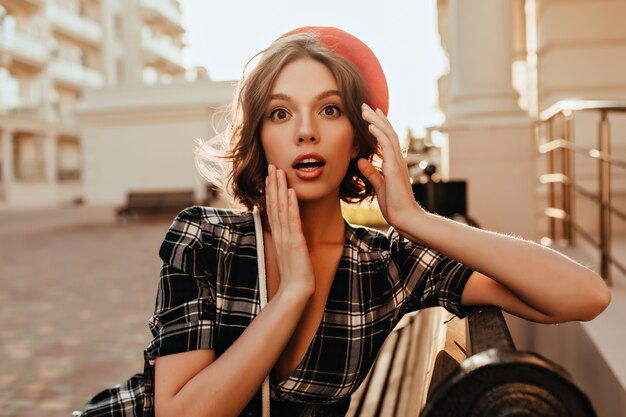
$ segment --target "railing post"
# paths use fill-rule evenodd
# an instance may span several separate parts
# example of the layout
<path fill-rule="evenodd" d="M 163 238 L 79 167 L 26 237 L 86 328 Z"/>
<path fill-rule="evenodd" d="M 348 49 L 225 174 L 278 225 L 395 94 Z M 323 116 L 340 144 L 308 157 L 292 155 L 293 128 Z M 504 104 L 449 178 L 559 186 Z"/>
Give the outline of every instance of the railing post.
<path fill-rule="evenodd" d="M 611 167 L 616 166 L 626 169 L 626 161 L 611 156 L 610 131 L 609 116 L 615 112 L 626 113 L 626 101 L 572 100 L 564 100 L 555 104 L 541 113 L 539 121 L 548 125 L 549 146 L 544 146 L 539 149 L 541 154 L 547 154 L 547 175 L 544 182 L 549 186 L 547 200 L 551 210 L 547 210 L 549 238 L 553 243 L 557 238 L 563 243 L 573 245 L 579 236 L 593 245 L 599 252 L 599 272 L 609 285 L 613 284 L 611 275 L 613 266 L 626 275 L 626 266 L 612 256 L 612 215 L 617 216 L 621 219 L 626 220 L 626 212 L 613 205 L 611 187 Z M 598 124 L 598 149 L 587 149 L 573 144 L 573 114 L 583 111 L 601 112 Z M 578 195 L 584 196 L 599 204 L 598 229 L 598 239 L 594 238 L 575 222 L 575 202 Z M 575 179 L 575 153 L 583 153 L 593 159 L 598 159 L 598 194 L 577 185 Z M 562 117 L 558 126 L 556 119 Z M 561 152 L 553 154 L 559 148 Z M 560 188 L 555 183 L 561 183 Z"/>
<path fill-rule="evenodd" d="M 610 267 L 611 239 L 611 211 L 610 213 L 611 201 L 610 168 L 610 162 L 604 158 L 599 158 L 599 170 L 600 174 L 599 179 L 600 201 L 600 237 L 601 259 L 600 272 L 610 285 L 611 280 Z M 607 111 L 602 110 L 599 127 L 599 150 L 601 154 L 610 155 L 610 144 L 609 125 Z"/>
<path fill-rule="evenodd" d="M 549 236 L 552 243 L 556 243 L 556 220 L 553 216 L 548 216 L 548 222 Z M 548 194 L 548 207 L 552 208 L 556 208 L 555 186 L 554 182 L 550 182 L 548 186 L 549 187 Z M 547 168 L 548 174 L 555 174 L 555 156 L 554 151 L 549 151 L 547 156 Z M 554 139 L 554 127 L 553 120 L 551 117 L 548 121 L 548 143 L 551 143 Z"/>
<path fill-rule="evenodd" d="M 566 144 L 561 150 L 561 159 L 562 173 L 566 179 L 561 185 L 562 191 L 562 206 L 565 216 L 562 221 L 563 227 L 563 238 L 566 244 L 570 246 L 574 243 L 572 230 L 573 226 L 573 212 L 572 195 L 573 173 L 571 159 L 573 155 L 569 146 L 572 142 L 571 134 L 572 112 L 568 110 L 562 112 L 561 127 L 561 135 Z"/>

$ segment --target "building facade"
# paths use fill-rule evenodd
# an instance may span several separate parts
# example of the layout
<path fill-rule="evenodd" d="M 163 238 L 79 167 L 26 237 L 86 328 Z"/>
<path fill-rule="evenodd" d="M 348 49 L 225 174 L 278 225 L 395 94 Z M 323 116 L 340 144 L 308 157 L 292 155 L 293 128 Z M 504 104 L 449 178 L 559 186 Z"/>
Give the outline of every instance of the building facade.
<path fill-rule="evenodd" d="M 545 234 L 545 224 L 539 220 L 544 216 L 545 196 L 537 183 L 538 174 L 544 169 L 545 163 L 537 158 L 534 124 L 540 113 L 563 99 L 622 100 L 626 99 L 626 27 L 621 23 L 626 16 L 626 3 L 620 0 L 576 1 L 546 0 L 481 1 L 438 0 L 440 34 L 443 46 L 449 57 L 450 71 L 439 82 L 440 105 L 447 117 L 443 128 L 449 139 L 447 175 L 451 178 L 471 178 L 469 204 L 471 214 L 482 220 L 487 228 L 535 239 Z M 626 142 L 618 139 L 626 126 L 619 119 L 612 125 L 613 133 L 612 153 L 616 156 L 626 156 Z M 592 125 L 576 138 L 579 145 L 597 146 L 596 125 Z M 616 199 L 626 195 L 626 177 L 616 172 L 613 189 Z M 580 179 L 588 174 L 590 183 L 594 167 L 586 164 L 578 172 Z"/>
<path fill-rule="evenodd" d="M 0 0 L 0 205 L 9 207 L 59 205 L 77 202 L 83 198 L 83 180 L 84 174 L 83 139 L 75 111 L 86 91 L 123 85 L 138 85 L 168 83 L 185 75 L 182 56 L 184 30 L 181 24 L 181 12 L 178 0 Z"/>
<path fill-rule="evenodd" d="M 601 194 L 599 159 L 588 158 L 598 153 L 600 138 L 610 129 L 610 151 L 613 158 L 626 161 L 626 112 L 611 114 L 606 125 L 599 124 L 599 111 L 573 115 L 572 111 L 552 125 L 552 132 L 544 133 L 548 138 L 572 141 L 578 149 L 572 157 L 560 156 L 574 167 L 567 175 L 542 176 L 546 171 L 546 157 L 538 151 L 543 136 L 536 134 L 536 121 L 561 100 L 611 101 L 626 109 L 626 1 L 619 0 L 438 0 L 439 30 L 443 46 L 449 57 L 450 71 L 439 80 L 440 105 L 446 115 L 446 123 L 438 129 L 447 136 L 448 143 L 445 173 L 448 178 L 468 180 L 468 211 L 484 228 L 537 240 L 547 235 L 547 207 L 552 207 L 546 196 L 550 181 L 562 181 L 558 188 L 563 194 L 574 181 L 585 193 L 577 193 L 573 200 L 574 209 L 550 211 L 578 224 L 579 232 L 578 246 L 567 248 L 572 253 L 590 255 L 585 264 L 594 268 L 597 251 L 588 251 L 581 232 L 597 237 L 601 225 L 598 219 L 599 205 L 587 197 Z M 623 322 L 626 312 L 626 277 L 615 268 L 612 288 L 613 300 L 605 312 L 592 322 L 575 322 L 552 326 L 532 324 L 523 320 L 507 317 L 519 349 L 533 350 L 564 366 L 591 399 L 599 416 L 626 415 L 626 365 L 623 346 L 626 332 Z M 614 207 L 626 207 L 626 171 L 616 166 L 607 177 L 611 184 L 610 191 Z M 612 242 L 616 259 L 625 260 L 626 243 L 626 222 L 612 215 Z M 602 131 L 599 126 L 611 126 Z M 549 183 L 539 183 L 542 177 Z"/>

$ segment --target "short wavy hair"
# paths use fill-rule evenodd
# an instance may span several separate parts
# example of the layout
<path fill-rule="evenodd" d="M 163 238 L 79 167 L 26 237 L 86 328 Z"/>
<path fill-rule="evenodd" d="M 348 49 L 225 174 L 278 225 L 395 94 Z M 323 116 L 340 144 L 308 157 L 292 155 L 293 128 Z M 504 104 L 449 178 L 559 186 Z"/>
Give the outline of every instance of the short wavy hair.
<path fill-rule="evenodd" d="M 358 169 L 357 162 L 361 157 L 371 161 L 381 157 L 381 151 L 376 139 L 368 130 L 368 124 L 361 116 L 361 103 L 370 103 L 370 94 L 368 88 L 359 71 L 352 63 L 323 46 L 317 34 L 295 34 L 277 40 L 266 49 L 253 57 L 246 65 L 261 56 L 257 66 L 241 79 L 233 105 L 232 120 L 232 129 L 229 134 L 231 142 L 226 157 L 231 167 L 227 180 L 230 191 L 234 200 L 252 210 L 254 206 L 265 207 L 265 179 L 267 175 L 267 161 L 262 147 L 260 135 L 264 113 L 275 81 L 283 68 L 290 63 L 300 59 L 312 59 L 325 65 L 331 72 L 336 80 L 339 92 L 344 104 L 344 110 L 353 128 L 358 149 L 358 155 L 350 161 L 348 170 L 340 186 L 340 199 L 353 204 L 375 196 L 374 188 Z"/>

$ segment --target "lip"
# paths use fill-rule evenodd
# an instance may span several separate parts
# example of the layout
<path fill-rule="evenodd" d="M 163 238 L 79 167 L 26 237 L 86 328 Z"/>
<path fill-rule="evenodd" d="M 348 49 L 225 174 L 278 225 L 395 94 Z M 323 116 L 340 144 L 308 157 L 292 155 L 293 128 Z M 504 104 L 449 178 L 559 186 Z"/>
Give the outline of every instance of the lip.
<path fill-rule="evenodd" d="M 310 152 L 306 153 L 300 154 L 293 160 L 292 167 L 295 167 L 299 163 L 304 160 L 308 158 L 312 158 L 320 161 L 325 164 L 326 162 L 324 158 L 319 154 L 314 152 Z"/>
<path fill-rule="evenodd" d="M 296 176 L 300 179 L 305 180 L 312 180 L 317 178 L 322 175 L 324 170 L 326 161 L 320 154 L 313 152 L 309 152 L 307 153 L 300 154 L 293 160 L 292 167 L 294 168 Z M 325 164 L 313 170 L 302 171 L 302 170 L 296 168 L 296 165 L 302 161 L 309 158 L 313 158 Z"/>
<path fill-rule="evenodd" d="M 302 171 L 298 169 L 295 169 L 295 173 L 298 178 L 304 180 L 312 180 L 322 175 L 325 166 L 321 166 L 321 167 L 314 169 L 316 170 L 308 171 Z"/>

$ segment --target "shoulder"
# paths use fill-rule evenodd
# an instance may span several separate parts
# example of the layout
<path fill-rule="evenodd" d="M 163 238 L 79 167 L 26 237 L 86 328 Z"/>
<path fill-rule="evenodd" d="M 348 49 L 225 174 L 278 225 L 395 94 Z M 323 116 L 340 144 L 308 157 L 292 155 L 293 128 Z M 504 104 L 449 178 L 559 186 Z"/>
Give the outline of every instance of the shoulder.
<path fill-rule="evenodd" d="M 252 213 L 247 211 L 198 206 L 192 206 L 181 211 L 175 218 L 169 227 L 159 250 L 159 256 L 165 262 L 178 269 L 195 275 L 204 272 L 211 253 L 223 246 L 228 246 L 234 232 L 240 231 L 244 233 L 254 232 L 254 223 Z"/>
<path fill-rule="evenodd" d="M 248 211 L 222 208 L 217 208 L 206 206 L 193 206 L 184 209 L 176 216 L 171 226 L 174 226 L 181 222 L 193 223 L 207 227 L 208 225 L 223 226 L 235 225 L 248 222 L 253 220 L 252 213 Z"/>
<path fill-rule="evenodd" d="M 360 259 L 367 258 L 371 260 L 375 259 L 382 259 L 387 257 L 386 255 L 390 249 L 389 240 L 387 233 L 381 231 L 373 228 L 359 225 L 353 225 L 345 221 L 346 233 L 346 238 L 349 245 L 355 254 L 358 252 Z"/>
<path fill-rule="evenodd" d="M 352 247 L 357 249 L 362 258 L 365 254 L 368 258 L 389 261 L 393 259 L 409 257 L 418 257 L 432 251 L 428 247 L 418 242 L 414 242 L 401 236 L 399 232 L 393 227 L 389 227 L 386 232 L 369 227 L 355 225 L 351 225 L 346 222 L 346 236 Z"/>
<path fill-rule="evenodd" d="M 392 249 L 392 246 L 397 246 L 410 242 L 406 239 L 401 237 L 398 231 L 392 227 L 389 227 L 387 231 L 384 231 L 370 227 L 358 225 L 352 225 L 346 221 L 346 235 L 352 245 L 357 248 L 360 252 L 383 251 L 387 251 Z"/>

